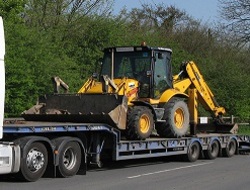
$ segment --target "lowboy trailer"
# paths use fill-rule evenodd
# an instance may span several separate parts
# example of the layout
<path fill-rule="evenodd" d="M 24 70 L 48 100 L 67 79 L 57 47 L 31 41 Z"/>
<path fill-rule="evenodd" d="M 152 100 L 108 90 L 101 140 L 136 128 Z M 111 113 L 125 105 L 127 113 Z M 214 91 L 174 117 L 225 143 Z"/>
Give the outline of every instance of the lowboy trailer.
<path fill-rule="evenodd" d="M 115 161 L 133 159 L 179 155 L 189 161 L 194 162 L 201 156 L 214 160 L 219 155 L 230 157 L 242 150 L 248 150 L 250 146 L 250 137 L 233 134 L 237 131 L 237 125 L 228 125 L 222 122 L 221 118 L 226 110 L 216 102 L 213 94 L 193 61 L 182 64 L 181 72 L 173 77 L 170 58 L 173 50 L 160 47 L 138 46 L 105 48 L 104 53 L 104 59 L 101 76 L 99 82 L 93 75 L 76 94 L 58 94 L 58 87 L 62 86 L 67 90 L 67 86 L 55 76 L 55 94 L 42 96 L 37 104 L 23 112 L 22 116 L 26 119 L 4 119 L 5 75 L 4 57 L 5 53 L 5 46 L 3 22 L 0 16 L 0 174 L 17 173 L 18 176 L 27 181 L 35 181 L 43 176 L 45 172 L 53 176 L 70 177 L 78 173 L 86 174 L 87 166 L 91 163 L 101 166 L 104 159 Z M 197 105 L 200 101 L 205 109 L 211 111 L 219 124 L 215 126 L 211 125 L 197 125 L 198 115 Z M 189 129 L 191 134 L 186 135 Z"/>
<path fill-rule="evenodd" d="M 179 155 L 187 161 L 195 162 L 199 157 L 204 157 L 208 159 L 214 159 L 218 156 L 222 156 L 230 157 L 242 151 L 247 151 L 250 146 L 250 137 L 242 135 L 217 133 L 205 134 L 200 134 L 178 138 L 160 138 L 156 136 L 152 136 L 144 140 L 129 140 L 123 139 L 119 130 L 105 124 L 89 123 L 45 122 L 36 122 L 21 120 L 12 119 L 5 120 L 3 128 L 3 138 L 0 143 L 11 147 L 12 156 L 5 158 L 1 151 L 0 158 L 0 174 L 3 168 L 10 173 L 14 173 L 18 172 L 21 177 L 27 181 L 35 181 L 44 175 L 46 169 L 54 177 L 58 176 L 67 177 L 73 176 L 77 173 L 86 174 L 87 167 L 90 163 L 95 164 L 100 167 L 102 166 L 102 161 L 107 159 L 115 161 L 132 159 L 147 158 Z"/>

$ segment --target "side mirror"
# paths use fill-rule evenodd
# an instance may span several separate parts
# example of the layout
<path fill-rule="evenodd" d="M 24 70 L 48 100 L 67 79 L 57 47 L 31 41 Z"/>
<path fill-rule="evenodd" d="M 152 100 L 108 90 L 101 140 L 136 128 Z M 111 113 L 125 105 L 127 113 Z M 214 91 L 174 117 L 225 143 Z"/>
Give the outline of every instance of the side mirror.
<path fill-rule="evenodd" d="M 152 71 L 150 70 L 146 72 L 147 77 L 151 77 L 152 75 Z"/>
<path fill-rule="evenodd" d="M 163 59 L 163 54 L 162 53 L 158 53 L 158 59 Z"/>
<path fill-rule="evenodd" d="M 92 74 L 92 78 L 97 79 L 98 77 L 98 72 L 97 74 L 96 72 Z"/>
<path fill-rule="evenodd" d="M 95 70 L 93 74 L 94 75 L 95 73 L 98 78 L 98 72 L 99 74 L 103 63 L 103 59 L 101 58 L 99 58 L 96 63 L 95 66 Z M 92 77 L 93 77 L 93 76 L 92 75 Z"/>
<path fill-rule="evenodd" d="M 99 58 L 96 65 L 99 66 L 101 66 L 103 63 L 103 58 Z"/>

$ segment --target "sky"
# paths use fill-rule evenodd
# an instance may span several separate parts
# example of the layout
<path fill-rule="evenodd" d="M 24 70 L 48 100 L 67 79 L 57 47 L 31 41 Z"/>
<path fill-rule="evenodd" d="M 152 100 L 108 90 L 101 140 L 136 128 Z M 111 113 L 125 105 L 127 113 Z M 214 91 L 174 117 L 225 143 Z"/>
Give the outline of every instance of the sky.
<path fill-rule="evenodd" d="M 142 3 L 155 4 L 163 3 L 166 5 L 173 5 L 179 9 L 182 10 L 186 11 L 188 15 L 203 22 L 209 23 L 218 21 L 219 19 L 219 10 L 218 6 L 219 4 L 218 0 L 115 0 L 114 11 L 115 13 L 119 13 L 120 10 L 125 7 L 129 10 L 133 8 L 140 8 Z"/>

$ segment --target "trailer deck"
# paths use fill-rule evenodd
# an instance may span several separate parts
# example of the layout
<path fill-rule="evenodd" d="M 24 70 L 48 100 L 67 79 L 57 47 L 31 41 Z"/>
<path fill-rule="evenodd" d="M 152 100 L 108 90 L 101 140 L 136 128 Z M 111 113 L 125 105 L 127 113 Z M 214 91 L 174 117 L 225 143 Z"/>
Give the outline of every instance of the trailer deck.
<path fill-rule="evenodd" d="M 250 150 L 250 136 L 244 135 L 229 134 L 213 133 L 205 134 L 200 134 L 178 138 L 161 138 L 154 136 L 149 138 L 145 140 L 125 140 L 121 138 L 120 131 L 106 124 L 88 123 L 81 123 L 59 122 L 49 122 L 27 121 L 21 119 L 19 120 L 11 120 L 5 121 L 3 129 L 3 133 L 7 135 L 10 134 L 31 134 L 56 133 L 61 133 L 70 132 L 74 133 L 81 132 L 98 132 L 98 134 L 105 132 L 113 135 L 115 141 L 114 146 L 113 154 L 112 156 L 113 160 L 122 160 L 144 158 L 155 157 L 168 156 L 179 155 L 183 155 L 187 154 L 188 148 L 193 142 L 197 141 L 201 146 L 201 151 L 206 151 L 211 143 L 216 140 L 220 143 L 220 148 L 225 148 L 230 140 L 231 139 L 235 139 L 238 144 L 238 151 L 246 151 Z M 102 150 L 105 139 L 97 138 L 95 154 L 100 154 Z"/>

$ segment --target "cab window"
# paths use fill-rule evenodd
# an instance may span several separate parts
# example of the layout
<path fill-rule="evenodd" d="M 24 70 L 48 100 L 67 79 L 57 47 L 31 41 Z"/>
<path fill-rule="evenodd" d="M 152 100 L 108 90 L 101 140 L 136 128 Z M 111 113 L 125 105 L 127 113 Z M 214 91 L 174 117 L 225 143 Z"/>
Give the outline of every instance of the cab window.
<path fill-rule="evenodd" d="M 160 51 L 155 53 L 155 57 L 154 72 L 155 70 L 154 77 L 154 96 L 155 98 L 160 96 L 164 91 L 170 88 L 172 88 L 172 71 L 170 57 L 171 56 L 170 52 L 160 52 Z"/>

